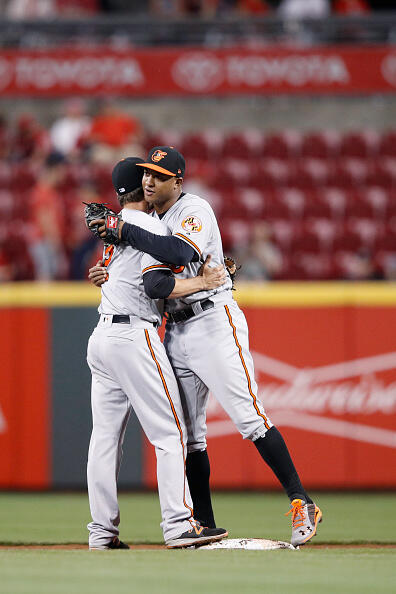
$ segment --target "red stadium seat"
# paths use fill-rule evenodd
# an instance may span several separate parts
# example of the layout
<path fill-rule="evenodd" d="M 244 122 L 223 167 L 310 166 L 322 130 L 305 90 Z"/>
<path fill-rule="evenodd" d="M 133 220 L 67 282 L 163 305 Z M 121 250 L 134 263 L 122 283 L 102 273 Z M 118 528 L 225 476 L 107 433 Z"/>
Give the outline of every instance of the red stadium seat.
<path fill-rule="evenodd" d="M 11 167 L 8 163 L 0 161 L 0 189 L 6 189 L 11 188 L 12 174 Z"/>
<path fill-rule="evenodd" d="M 302 218 L 306 207 L 307 198 L 305 193 L 298 189 L 294 187 L 286 187 L 282 188 L 275 194 L 277 201 L 283 204 L 287 207 L 289 212 L 289 216 L 298 219 Z"/>
<path fill-rule="evenodd" d="M 179 150 L 182 142 L 182 134 L 174 129 L 166 129 L 159 132 L 148 132 L 144 140 L 144 145 L 147 152 L 154 146 L 162 146 L 160 145 L 172 146 Z"/>
<path fill-rule="evenodd" d="M 340 143 L 339 152 L 341 156 L 356 158 L 361 158 L 363 159 L 373 157 L 377 152 L 379 141 L 379 135 L 374 131 L 368 130 L 361 132 L 350 132 L 345 134 L 342 138 Z"/>
<path fill-rule="evenodd" d="M 10 218 L 13 212 L 15 201 L 12 192 L 6 189 L 0 189 L 0 215 L 3 221 L 8 221 L 10 225 L 11 220 Z M 27 204 L 24 208 L 27 209 Z M 26 203 L 26 197 L 25 200 Z"/>
<path fill-rule="evenodd" d="M 378 237 L 383 236 L 383 224 L 379 223 L 372 219 L 368 218 L 350 218 L 346 223 L 346 230 L 359 237 L 364 247 L 371 248 L 373 247 Z"/>
<path fill-rule="evenodd" d="M 322 190 L 320 189 L 318 190 L 312 190 L 306 193 L 306 200 L 304 214 L 304 218 L 324 218 L 331 219 L 337 217 L 333 217 L 333 209 L 330 203 L 323 199 L 322 194 Z"/>
<path fill-rule="evenodd" d="M 372 162 L 371 161 L 367 178 L 367 184 L 373 185 L 387 189 L 391 189 L 392 187 L 396 187 L 396 159 L 394 158 L 385 157 L 383 158 Z"/>
<path fill-rule="evenodd" d="M 339 133 L 331 130 L 309 133 L 304 136 L 301 143 L 301 156 L 310 158 L 326 160 L 337 156 L 341 137 Z"/>
<path fill-rule="evenodd" d="M 221 157 L 243 160 L 257 159 L 261 157 L 263 145 L 263 137 L 258 131 L 243 131 L 239 133 L 232 133 L 225 136 L 221 152 Z"/>
<path fill-rule="evenodd" d="M 270 221 L 270 226 L 274 242 L 281 248 L 283 252 L 290 250 L 292 244 L 295 239 L 299 234 L 301 229 L 300 224 L 292 220 L 279 219 Z"/>
<path fill-rule="evenodd" d="M 328 162 L 315 159 L 302 159 L 295 162 L 291 170 L 290 184 L 302 189 L 309 188 L 314 188 L 325 185 L 327 184 L 331 174 L 331 166 Z"/>
<path fill-rule="evenodd" d="M 33 166 L 26 163 L 20 163 L 13 166 L 11 172 L 11 179 L 10 183 L 13 190 L 17 190 L 26 188 L 30 188 L 36 184 L 37 178 L 37 171 Z"/>
<path fill-rule="evenodd" d="M 238 186 L 245 187 L 251 185 L 253 164 L 248 161 L 243 161 L 235 159 L 221 159 L 216 165 L 211 182 L 214 186 L 220 190 L 229 189 L 233 189 Z"/>
<path fill-rule="evenodd" d="M 234 191 L 239 196 L 239 200 L 244 204 L 249 214 L 249 218 L 253 219 L 258 218 L 263 218 L 269 207 L 270 201 L 269 195 L 259 191 L 253 188 L 248 188 L 244 189 L 242 188 Z"/>
<path fill-rule="evenodd" d="M 185 134 L 180 143 L 180 152 L 182 153 L 186 160 L 194 159 L 205 160 L 209 160 L 212 156 L 212 149 L 209 142 L 204 134 L 194 133 L 189 134 Z"/>
<path fill-rule="evenodd" d="M 381 187 L 374 186 L 370 186 L 370 187 L 359 189 L 359 196 L 361 201 L 369 205 L 371 209 L 372 217 L 378 220 L 382 220 L 386 218 L 387 207 L 390 200 L 390 194 Z"/>
<path fill-rule="evenodd" d="M 252 181 L 257 188 L 258 182 L 263 189 L 279 188 L 277 187 L 288 185 L 290 174 L 290 168 L 287 162 L 277 159 L 264 159 L 259 164 L 259 170 L 255 173 L 260 177 L 256 178 L 256 184 L 252 178 Z"/>
<path fill-rule="evenodd" d="M 284 132 L 268 134 L 264 139 L 263 156 L 275 159 L 289 159 L 297 157 L 299 153 L 301 142 L 301 134 L 295 131 L 282 131 Z"/>
<path fill-rule="evenodd" d="M 333 243 L 333 252 L 356 252 L 361 249 L 365 247 L 364 242 L 359 234 L 348 229 L 344 227 L 339 232 Z"/>
<path fill-rule="evenodd" d="M 307 219 L 304 224 L 304 232 L 305 232 L 316 237 L 319 245 L 319 250 L 331 250 L 335 239 L 339 235 L 340 227 L 339 223 L 335 222 L 328 218 L 320 218 L 316 217 Z"/>
<path fill-rule="evenodd" d="M 342 188 L 354 188 L 362 186 L 366 183 L 368 175 L 368 165 L 366 161 L 362 159 L 354 159 L 341 159 L 336 163 L 332 172 L 332 179 L 328 181 L 334 186 Z"/>
<path fill-rule="evenodd" d="M 389 252 L 396 252 L 396 217 L 392 217 L 386 224 L 383 228 L 382 234 L 377 236 L 375 244 L 375 248 L 376 252 L 384 251 Z"/>
<path fill-rule="evenodd" d="M 334 187 L 326 187 L 317 192 L 317 200 L 325 204 L 329 207 L 331 211 L 331 215 L 334 220 L 338 220 L 344 216 L 345 209 L 348 198 L 348 195 L 346 191 L 342 189 Z"/>
<path fill-rule="evenodd" d="M 396 158 L 396 129 L 395 131 L 391 131 L 383 135 L 382 136 L 379 141 L 378 154 L 382 156 L 386 156 Z"/>
<path fill-rule="evenodd" d="M 295 253 L 292 257 L 294 266 L 294 280 L 328 280 L 334 277 L 332 262 L 332 260 L 329 254 L 325 253 L 316 253 L 300 251 Z"/>
<path fill-rule="evenodd" d="M 345 210 L 345 218 L 357 217 L 370 219 L 369 218 L 373 217 L 373 209 L 371 204 L 362 198 L 362 192 L 352 190 L 348 192 L 348 199 L 346 203 Z"/>
<path fill-rule="evenodd" d="M 224 251 L 235 249 L 236 247 L 246 245 L 250 236 L 250 225 L 247 221 L 235 218 L 230 218 L 228 219 L 223 219 L 220 223 L 220 229 Z"/>

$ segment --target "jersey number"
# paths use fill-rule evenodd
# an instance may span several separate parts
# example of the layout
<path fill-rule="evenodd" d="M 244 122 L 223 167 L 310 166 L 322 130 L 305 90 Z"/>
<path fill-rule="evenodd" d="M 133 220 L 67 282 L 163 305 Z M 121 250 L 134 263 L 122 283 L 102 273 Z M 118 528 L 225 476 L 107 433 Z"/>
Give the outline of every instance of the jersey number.
<path fill-rule="evenodd" d="M 114 245 L 107 245 L 109 246 L 105 246 L 103 256 L 104 267 L 108 267 L 110 263 L 114 253 Z"/>

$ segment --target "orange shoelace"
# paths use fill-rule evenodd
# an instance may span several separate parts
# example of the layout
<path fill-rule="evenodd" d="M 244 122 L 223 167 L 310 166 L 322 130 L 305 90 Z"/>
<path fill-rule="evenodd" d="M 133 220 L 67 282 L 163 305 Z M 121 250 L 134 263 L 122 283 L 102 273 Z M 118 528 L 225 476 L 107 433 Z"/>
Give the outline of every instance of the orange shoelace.
<path fill-rule="evenodd" d="M 305 518 L 304 511 L 304 507 L 301 500 L 297 499 L 298 500 L 293 500 L 291 504 L 292 508 L 285 514 L 286 516 L 292 513 L 292 524 L 293 528 L 295 528 L 303 526 Z"/>

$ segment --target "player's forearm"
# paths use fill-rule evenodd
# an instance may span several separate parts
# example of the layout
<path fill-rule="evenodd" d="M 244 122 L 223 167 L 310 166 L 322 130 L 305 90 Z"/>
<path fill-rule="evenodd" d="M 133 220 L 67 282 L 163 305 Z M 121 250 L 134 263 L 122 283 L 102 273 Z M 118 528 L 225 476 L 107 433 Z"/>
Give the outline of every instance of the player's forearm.
<path fill-rule="evenodd" d="M 199 256 L 195 250 L 184 241 L 174 236 L 163 236 L 154 234 L 135 225 L 123 222 L 121 233 L 121 239 L 140 251 L 150 254 L 156 259 L 162 262 L 172 264 L 178 266 L 187 264 L 192 261 L 199 261 Z"/>
<path fill-rule="evenodd" d="M 163 299 L 167 298 L 174 299 L 182 297 L 204 290 L 208 288 L 203 277 L 199 276 L 188 279 L 177 279 L 168 272 L 160 270 L 155 270 L 145 273 L 143 276 L 143 283 L 146 294 L 152 299 Z"/>
<path fill-rule="evenodd" d="M 175 279 L 175 285 L 173 291 L 166 297 L 169 299 L 175 299 L 183 297 L 198 292 L 205 290 L 205 286 L 203 278 L 201 276 L 197 276 L 189 279 Z"/>

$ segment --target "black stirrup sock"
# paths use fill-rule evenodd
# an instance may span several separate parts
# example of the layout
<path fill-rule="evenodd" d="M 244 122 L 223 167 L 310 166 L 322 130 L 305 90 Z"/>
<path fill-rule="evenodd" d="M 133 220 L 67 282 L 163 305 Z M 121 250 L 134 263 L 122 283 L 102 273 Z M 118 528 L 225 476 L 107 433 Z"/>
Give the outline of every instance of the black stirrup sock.
<path fill-rule="evenodd" d="M 266 432 L 264 436 L 257 439 L 254 443 L 264 461 L 268 464 L 284 488 L 291 502 L 295 498 L 306 500 L 304 501 L 308 503 L 312 503 L 312 501 L 305 491 L 303 487 L 288 450 L 285 442 L 281 434 L 275 426 L 274 426 Z"/>
<path fill-rule="evenodd" d="M 187 454 L 186 465 L 186 474 L 193 503 L 194 517 L 197 520 L 204 526 L 211 528 L 216 528 L 212 506 L 210 489 L 209 485 L 210 469 L 210 463 L 206 448 L 202 451 L 191 452 Z"/>

